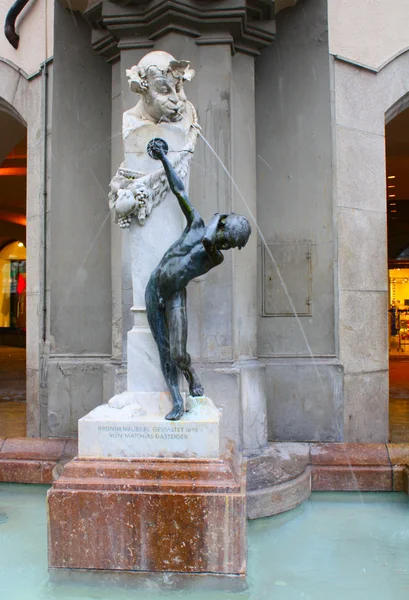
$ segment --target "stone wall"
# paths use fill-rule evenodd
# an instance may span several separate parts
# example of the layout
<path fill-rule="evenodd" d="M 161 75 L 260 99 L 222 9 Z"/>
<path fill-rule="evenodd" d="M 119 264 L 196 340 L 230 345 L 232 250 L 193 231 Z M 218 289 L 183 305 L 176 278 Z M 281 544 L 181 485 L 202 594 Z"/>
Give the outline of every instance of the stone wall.
<path fill-rule="evenodd" d="M 44 149 L 44 129 L 42 116 L 44 81 L 39 75 L 30 79 L 16 65 L 0 59 L 0 76 L 1 86 L 0 109 L 21 124 L 21 128 L 27 127 L 27 223 L 26 232 L 27 266 L 27 380 L 26 388 L 27 408 L 27 431 L 29 436 L 38 436 L 42 433 L 41 424 L 40 372 L 42 345 L 41 339 L 42 317 L 42 266 L 43 262 L 42 233 L 42 219 L 44 202 L 42 172 Z M 49 80 L 52 81 L 52 68 L 49 68 Z M 47 143 L 51 142 L 48 135 Z"/>
<path fill-rule="evenodd" d="M 391 60 L 409 48 L 407 25 L 409 18 L 409 5 L 407 0 L 394 0 L 390 2 L 383 0 L 328 0 L 329 34 L 330 53 L 338 57 L 373 70 L 378 71 Z"/>
<path fill-rule="evenodd" d="M 13 48 L 3 33 L 3 28 L 7 14 L 13 4 L 13 0 L 8 0 L 0 4 L 0 22 L 2 25 L 2 32 L 0 38 L 0 61 L 8 62 L 21 69 L 24 74 L 29 77 L 38 72 L 42 63 L 53 55 L 53 28 L 54 2 L 36 2 L 32 3 L 21 12 L 16 22 L 16 31 L 20 37 L 18 49 Z"/>
<path fill-rule="evenodd" d="M 329 0 L 329 48 L 331 60 L 334 112 L 333 130 L 335 173 L 334 197 L 338 236 L 338 272 L 339 356 L 345 372 L 344 383 L 344 440 L 350 442 L 384 442 L 388 440 L 388 357 L 387 314 L 388 304 L 385 139 L 385 118 L 397 114 L 407 106 L 409 63 L 406 23 L 409 15 L 409 7 L 405 0 L 396 0 L 392 5 L 382 0 L 355 2 L 347 0 Z"/>
<path fill-rule="evenodd" d="M 49 200 L 48 239 L 48 268 L 47 287 L 49 291 L 48 335 L 49 355 L 44 354 L 44 362 L 48 362 L 45 376 L 48 394 L 48 434 L 52 436 L 76 436 L 78 419 L 103 401 L 105 368 L 111 357 L 111 267 L 110 218 L 107 197 L 110 172 L 111 126 L 111 67 L 92 50 L 91 43 L 91 27 L 80 14 L 67 12 L 57 3 L 55 7 L 55 26 L 54 73 L 52 104 L 52 121 L 53 149 L 51 167 L 51 196 Z"/>
<path fill-rule="evenodd" d="M 260 227 L 259 280 L 259 310 L 258 353 L 266 364 L 269 437 L 275 440 L 307 441 L 311 440 L 334 441 L 343 439 L 343 420 L 342 367 L 338 360 L 335 320 L 334 265 L 335 243 L 333 221 L 331 110 L 331 79 L 328 50 L 326 0 L 304 0 L 291 9 L 285 10 L 277 16 L 277 36 L 275 41 L 256 61 L 257 167 L 258 217 Z"/>
<path fill-rule="evenodd" d="M 409 91 L 409 53 L 405 52 L 391 61 L 377 73 L 334 58 L 335 123 L 334 132 L 336 155 L 336 198 L 338 217 L 339 250 L 338 254 L 339 272 L 339 327 L 340 357 L 345 369 L 345 440 L 353 442 L 388 441 L 388 352 L 387 323 L 388 295 L 385 144 L 385 118 L 389 113 L 396 114 L 407 106 L 404 100 Z"/>
<path fill-rule="evenodd" d="M 253 58 L 240 53 L 233 55 L 227 40 L 202 44 L 176 30 L 156 39 L 148 48 L 168 50 L 178 58 L 189 58 L 197 72 L 196 79 L 186 87 L 187 95 L 197 107 L 204 134 L 232 174 L 260 226 L 258 257 L 258 305 L 254 301 L 255 269 L 249 248 L 225 260 L 223 268 L 191 284 L 189 291 L 189 347 L 203 377 L 207 392 L 226 413 L 223 436 L 240 441 L 251 431 L 245 446 L 255 449 L 261 445 L 263 423 L 256 424 L 258 385 L 251 383 L 261 378 L 257 354 L 265 364 L 269 435 L 272 440 L 384 442 L 387 438 L 387 300 L 384 135 L 385 114 L 409 92 L 409 61 L 401 33 L 393 40 L 386 35 L 378 45 L 372 32 L 384 30 L 384 23 L 404 22 L 406 3 L 399 1 L 389 16 L 385 2 L 363 3 L 333 0 L 328 1 L 330 37 L 329 44 L 326 0 L 302 0 L 277 14 L 277 39 L 256 58 L 256 134 L 253 113 Z M 41 324 L 40 287 L 41 255 L 32 253 L 27 282 L 32 293 L 28 334 L 28 394 L 43 385 L 41 398 L 29 404 L 29 420 L 38 430 L 39 401 L 42 406 L 43 435 L 76 435 L 76 419 L 124 387 L 126 371 L 126 333 L 132 326 L 132 297 L 127 235 L 110 222 L 106 196 L 108 181 L 122 159 L 121 114 L 137 100 L 128 90 L 124 72 L 149 50 L 126 43 L 113 65 L 107 65 L 91 47 L 91 31 L 85 20 L 55 5 L 55 53 L 52 127 L 54 142 L 49 221 L 49 311 L 47 352 L 40 353 Z M 207 220 L 217 210 L 249 211 L 216 156 L 200 141 L 192 167 L 191 198 Z M 35 122 L 29 142 L 29 198 L 39 197 L 28 203 L 28 253 L 40 243 L 40 124 Z M 30 82 L 32 105 L 40 115 L 41 79 Z M 254 311 L 258 311 L 258 351 L 255 347 Z M 255 155 L 257 171 L 257 208 L 254 191 Z M 362 34 L 351 35 L 358 23 L 363 24 Z M 16 103 L 28 85 L 17 87 Z"/>

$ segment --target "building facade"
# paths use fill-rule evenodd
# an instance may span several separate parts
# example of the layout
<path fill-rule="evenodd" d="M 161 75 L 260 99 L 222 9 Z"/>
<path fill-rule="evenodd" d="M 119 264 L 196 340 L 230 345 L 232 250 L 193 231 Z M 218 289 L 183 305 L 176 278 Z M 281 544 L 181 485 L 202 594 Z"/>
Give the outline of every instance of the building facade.
<path fill-rule="evenodd" d="M 384 442 L 388 440 L 388 282 L 385 124 L 407 108 L 409 95 L 409 39 L 405 30 L 409 12 L 406 0 L 395 0 L 392 10 L 384 0 L 353 2 L 346 0 L 248 0 L 112 2 L 102 0 L 84 5 L 39 2 L 16 23 L 21 42 L 15 50 L 3 36 L 0 42 L 0 117 L 10 131 L 4 157 L 27 130 L 27 434 L 32 437 L 75 437 L 79 418 L 124 388 L 126 378 L 126 333 L 133 327 L 131 278 L 127 234 L 120 231 L 110 215 L 107 198 L 109 180 L 122 160 L 122 113 L 136 103 L 124 73 L 152 48 L 190 60 L 197 75 L 185 91 L 197 109 L 203 135 L 209 144 L 198 144 L 191 172 L 190 197 L 207 220 L 215 211 L 236 210 L 252 219 L 252 243 L 234 258 L 229 257 L 218 273 L 191 283 L 189 291 L 189 348 L 203 378 L 207 393 L 224 412 L 224 438 L 236 440 L 248 454 L 256 452 L 268 441 L 311 441 Z"/>

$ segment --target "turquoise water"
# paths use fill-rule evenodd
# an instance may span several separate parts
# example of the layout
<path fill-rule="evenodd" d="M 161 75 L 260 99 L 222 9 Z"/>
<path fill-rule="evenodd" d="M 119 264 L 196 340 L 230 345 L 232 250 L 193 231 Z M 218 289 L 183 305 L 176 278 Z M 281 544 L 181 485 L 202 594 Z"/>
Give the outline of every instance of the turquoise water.
<path fill-rule="evenodd" d="M 0 600 L 131 600 L 160 600 L 168 598 L 188 598 L 192 600 L 268 600 L 409 600 L 409 500 L 404 494 L 380 493 L 314 493 L 309 501 L 301 507 L 279 516 L 250 522 L 247 588 L 240 591 L 216 591 L 219 586 L 230 589 L 231 583 L 213 579 L 210 585 L 204 578 L 196 578 L 180 589 L 174 576 L 166 576 L 149 581 L 133 575 L 118 576 L 83 573 L 69 573 L 62 576 L 49 575 L 47 568 L 46 508 L 45 504 L 46 486 L 0 484 Z"/>

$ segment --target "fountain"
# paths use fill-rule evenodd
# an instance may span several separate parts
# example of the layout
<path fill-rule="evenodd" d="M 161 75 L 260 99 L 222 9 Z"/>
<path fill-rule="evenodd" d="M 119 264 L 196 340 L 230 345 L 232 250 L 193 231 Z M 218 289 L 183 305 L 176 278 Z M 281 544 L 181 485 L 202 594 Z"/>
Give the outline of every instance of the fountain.
<path fill-rule="evenodd" d="M 246 246 L 251 230 L 247 219 L 234 213 L 215 214 L 207 226 L 187 195 L 189 168 L 199 128 L 195 108 L 186 98 L 182 85 L 195 75 L 188 61 L 178 61 L 166 52 L 151 52 L 127 72 L 130 88 L 142 96 L 138 104 L 123 115 L 123 139 L 125 159 L 111 182 L 110 204 L 120 228 L 129 230 L 132 269 L 134 326 L 128 334 L 128 366 L 127 389 L 79 420 L 79 456 L 68 464 L 49 494 L 49 566 L 55 568 L 230 574 L 245 574 L 246 540 L 245 482 L 238 454 L 233 442 L 220 444 L 220 412 L 204 391 L 186 348 L 187 338 L 186 287 L 191 280 L 203 275 L 223 262 L 225 249 Z M 185 375 L 189 390 L 182 391 L 179 374 Z"/>

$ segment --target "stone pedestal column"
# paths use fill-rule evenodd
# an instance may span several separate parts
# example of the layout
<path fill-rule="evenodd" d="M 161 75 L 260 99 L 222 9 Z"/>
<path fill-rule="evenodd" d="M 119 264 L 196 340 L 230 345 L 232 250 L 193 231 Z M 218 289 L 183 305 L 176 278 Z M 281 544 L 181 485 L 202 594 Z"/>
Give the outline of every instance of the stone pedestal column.
<path fill-rule="evenodd" d="M 147 321 L 145 301 L 145 290 L 150 276 L 159 263 L 167 249 L 179 238 L 184 226 L 184 218 L 175 196 L 170 191 L 160 204 L 152 210 L 151 214 L 143 225 L 133 218 L 129 233 L 129 251 L 131 262 L 132 275 L 133 305 L 131 309 L 133 316 L 133 327 L 127 334 L 127 391 L 156 392 L 166 391 L 167 387 L 160 368 L 157 346 L 154 340 Z M 146 143 L 155 137 L 165 139 L 170 145 L 170 154 L 175 153 L 184 148 L 185 132 L 181 129 L 180 140 L 170 140 L 175 137 L 175 123 L 170 126 L 166 124 L 156 125 L 147 126 L 146 137 Z M 124 166 L 133 169 L 132 156 L 126 152 L 127 139 L 124 143 L 125 157 Z M 158 168 L 158 162 L 146 156 L 147 168 L 153 170 Z"/>
<path fill-rule="evenodd" d="M 246 516 L 245 477 L 235 469 L 232 461 L 190 459 L 177 461 L 162 459 L 139 459 L 123 461 L 85 460 L 75 459 L 66 466 L 61 477 L 53 486 L 48 495 L 49 541 L 49 567 L 53 569 L 66 569 L 194 573 L 244 576 L 246 569 Z"/>

